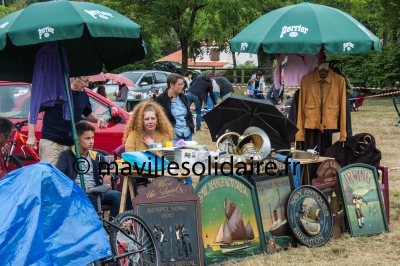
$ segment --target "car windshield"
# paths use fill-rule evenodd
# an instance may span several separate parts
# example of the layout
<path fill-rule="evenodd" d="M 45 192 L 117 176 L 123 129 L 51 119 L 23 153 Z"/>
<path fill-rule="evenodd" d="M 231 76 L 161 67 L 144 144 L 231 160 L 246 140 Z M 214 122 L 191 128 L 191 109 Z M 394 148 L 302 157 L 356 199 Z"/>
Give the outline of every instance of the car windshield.
<path fill-rule="evenodd" d="M 177 68 L 181 68 L 182 67 L 181 64 L 180 64 L 176 62 L 171 62 L 171 64 L 175 66 Z"/>
<path fill-rule="evenodd" d="M 27 84 L 20 84 L 16 85 L 0 85 L 0 116 L 11 118 L 23 118 L 27 117 L 29 111 L 30 101 L 30 86 Z"/>
<path fill-rule="evenodd" d="M 119 74 L 131 80 L 135 83 L 136 83 L 139 78 L 142 74 L 143 73 L 123 73 Z"/>

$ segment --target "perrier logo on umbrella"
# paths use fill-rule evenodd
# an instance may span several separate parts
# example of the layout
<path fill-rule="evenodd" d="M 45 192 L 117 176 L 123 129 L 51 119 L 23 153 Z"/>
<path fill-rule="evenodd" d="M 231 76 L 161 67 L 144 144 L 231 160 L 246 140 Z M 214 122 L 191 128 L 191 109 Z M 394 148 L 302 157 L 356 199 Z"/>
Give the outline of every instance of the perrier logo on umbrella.
<path fill-rule="evenodd" d="M 6 22 L 2 24 L 1 23 L 0 28 L 5 28 L 9 23 L 10 22 Z"/>
<path fill-rule="evenodd" d="M 97 10 L 85 10 L 87 9 L 83 10 L 90 15 L 95 19 L 97 19 L 97 17 L 95 16 L 97 16 L 103 19 L 109 19 L 109 17 L 113 17 L 112 14 L 105 12 Z"/>
<path fill-rule="evenodd" d="M 284 26 L 282 27 L 282 31 L 280 37 L 281 38 L 283 38 L 286 33 L 289 33 L 289 36 L 292 37 L 296 37 L 298 36 L 298 32 L 300 32 L 304 34 L 307 34 L 308 28 L 304 27 L 301 25 L 297 26 Z"/>
<path fill-rule="evenodd" d="M 50 33 L 54 34 L 54 28 L 52 28 L 48 26 L 47 27 L 39 29 L 38 28 L 39 38 L 42 39 L 42 35 L 47 38 L 50 36 Z"/>

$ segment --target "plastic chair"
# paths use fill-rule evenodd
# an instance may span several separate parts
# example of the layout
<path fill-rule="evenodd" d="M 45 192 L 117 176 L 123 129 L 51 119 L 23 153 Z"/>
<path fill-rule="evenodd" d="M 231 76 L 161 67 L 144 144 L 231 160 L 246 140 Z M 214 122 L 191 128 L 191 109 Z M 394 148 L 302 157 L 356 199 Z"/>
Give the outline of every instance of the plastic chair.
<path fill-rule="evenodd" d="M 396 110 L 396 111 L 400 118 L 400 97 L 394 97 L 393 100 L 394 106 Z M 396 125 L 396 126 L 400 126 L 400 120 Z"/>

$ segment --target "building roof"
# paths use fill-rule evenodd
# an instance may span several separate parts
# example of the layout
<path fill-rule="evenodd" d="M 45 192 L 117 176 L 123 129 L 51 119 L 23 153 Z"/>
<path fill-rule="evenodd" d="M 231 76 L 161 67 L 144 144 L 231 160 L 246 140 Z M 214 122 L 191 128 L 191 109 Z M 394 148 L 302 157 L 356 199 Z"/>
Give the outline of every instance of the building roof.
<path fill-rule="evenodd" d="M 193 62 L 193 61 L 190 57 L 188 60 L 188 66 L 191 67 L 222 67 L 229 63 L 230 62 L 216 61 L 209 61 L 203 62 L 205 61 L 198 62 L 200 61 Z M 181 64 L 182 64 L 182 50 L 179 50 L 175 52 L 157 60 L 156 61 L 156 62 L 169 61 L 177 62 Z"/>

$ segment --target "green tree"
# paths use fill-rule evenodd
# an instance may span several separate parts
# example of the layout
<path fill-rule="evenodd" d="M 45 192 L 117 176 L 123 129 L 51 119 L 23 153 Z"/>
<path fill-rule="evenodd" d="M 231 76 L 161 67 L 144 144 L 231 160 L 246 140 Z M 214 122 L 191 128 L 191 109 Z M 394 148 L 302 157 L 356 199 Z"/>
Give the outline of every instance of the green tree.
<path fill-rule="evenodd" d="M 0 4 L 0 18 L 2 18 L 16 11 L 16 8 L 12 7 L 8 7 L 2 6 Z"/>
<path fill-rule="evenodd" d="M 400 32 L 400 4 L 398 1 L 388 0 L 380 0 L 381 7 L 377 15 L 377 19 L 380 24 L 380 30 L 383 37 L 384 43 L 386 43 L 391 41 L 395 42 L 399 42 Z"/>
<path fill-rule="evenodd" d="M 188 69 L 189 48 L 193 42 L 193 38 L 194 26 L 200 11 L 206 7 L 212 0 L 196 0 L 198 1 L 189 0 L 130 0 L 135 10 L 138 10 L 138 21 L 145 21 L 146 23 L 144 27 L 148 27 L 152 34 L 163 37 L 163 41 L 169 45 L 173 44 L 177 48 L 182 50 L 182 71 L 184 72 Z M 179 42 L 175 43 L 177 39 Z"/>
<path fill-rule="evenodd" d="M 200 12 L 194 28 L 194 32 L 193 39 L 190 51 L 194 58 L 195 57 L 209 51 L 209 47 L 216 47 L 217 45 L 219 51 L 230 53 L 229 46 L 229 40 L 241 31 L 245 27 L 255 19 L 262 15 L 261 14 L 257 7 L 257 0 L 242 1 L 238 0 L 214 0 L 207 7 Z M 232 53 L 233 65 L 234 70 L 237 66 L 235 53 Z M 235 72 L 233 76 L 237 76 Z"/>
<path fill-rule="evenodd" d="M 229 52 L 229 41 L 247 26 L 262 15 L 277 8 L 290 3 L 286 1 L 269 0 L 265 1 L 257 0 L 242 1 L 238 0 L 216 0 L 208 4 L 206 8 L 201 11 L 195 26 L 193 41 L 191 49 L 195 56 L 210 50 L 202 48 L 204 45 L 211 46 L 217 46 L 220 51 Z M 258 55 L 258 62 L 260 68 L 271 70 L 274 55 L 265 54 L 261 49 Z M 235 53 L 232 53 L 233 65 L 235 69 L 237 66 Z M 267 75 L 272 77 L 272 72 Z"/>
<path fill-rule="evenodd" d="M 154 34 L 152 27 L 156 27 L 155 25 L 155 21 L 151 20 L 141 13 L 138 13 L 137 10 L 141 10 L 135 5 L 134 1 L 126 0 L 119 1 L 103 0 L 91 0 L 91 2 L 106 6 L 118 12 L 142 26 L 142 33 L 143 39 L 146 44 L 147 53 L 144 59 L 138 62 L 133 63 L 114 70 L 111 72 L 117 73 L 134 70 L 147 69 L 152 69 L 152 63 L 156 60 L 162 57 L 162 51 L 167 49 L 164 47 L 170 47 L 164 41 L 166 35 L 159 34 Z"/>

